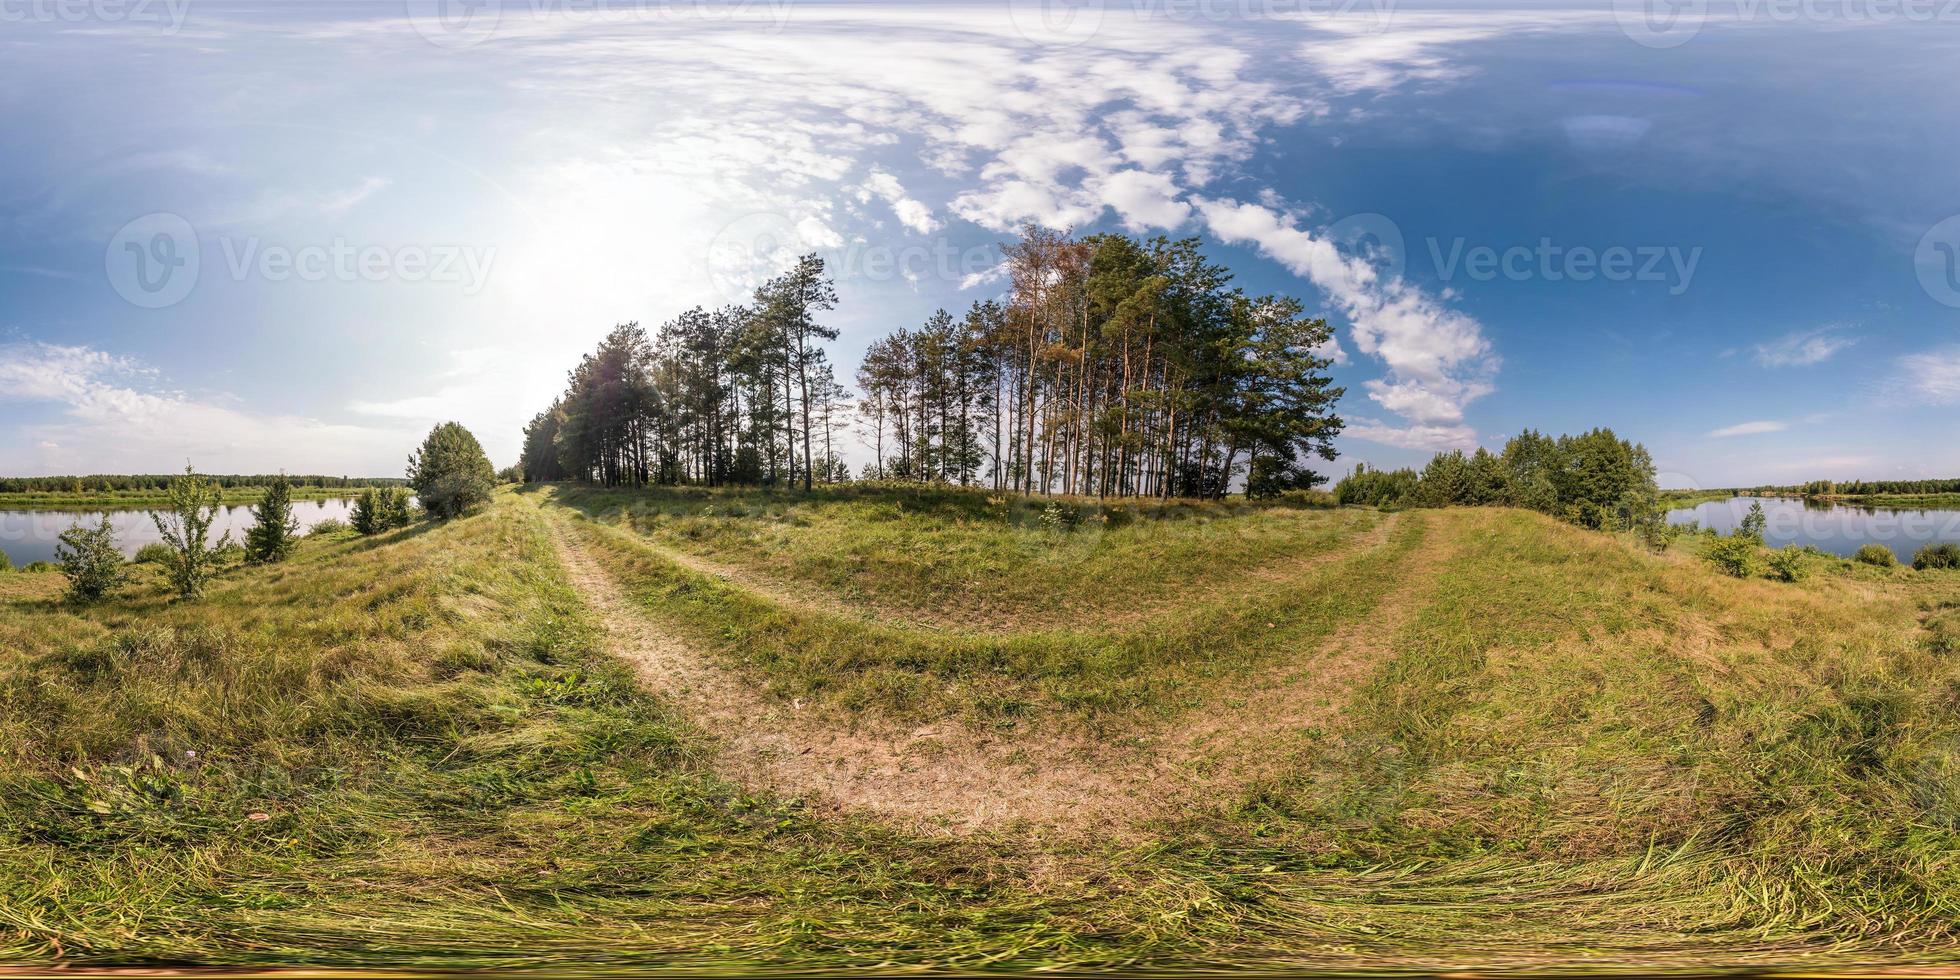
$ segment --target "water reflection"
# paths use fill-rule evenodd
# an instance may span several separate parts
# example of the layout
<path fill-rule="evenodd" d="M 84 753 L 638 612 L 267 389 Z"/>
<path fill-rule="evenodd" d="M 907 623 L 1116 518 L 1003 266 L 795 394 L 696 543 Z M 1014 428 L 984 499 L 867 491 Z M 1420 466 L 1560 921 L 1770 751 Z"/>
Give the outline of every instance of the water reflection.
<path fill-rule="evenodd" d="M 1783 497 L 1737 497 L 1669 511 L 1668 520 L 1675 525 L 1692 521 L 1725 534 L 1734 532 L 1753 504 L 1762 504 L 1767 522 L 1764 542 L 1773 547 L 1805 545 L 1847 558 L 1865 544 L 1876 543 L 1888 547 L 1902 561 L 1910 561 L 1914 552 L 1926 544 L 1947 542 L 1960 543 L 1960 510 L 1894 508 Z"/>
<path fill-rule="evenodd" d="M 0 510 L 0 548 L 16 567 L 38 561 L 53 561 L 59 534 L 78 522 L 92 526 L 107 512 L 117 535 L 118 544 L 126 556 L 132 556 L 143 545 L 162 541 L 147 508 L 85 511 Z M 354 503 L 351 498 L 294 501 L 293 513 L 304 534 L 326 519 L 348 521 Z M 243 534 L 253 521 L 251 503 L 222 506 L 210 530 L 213 541 L 228 530 L 236 542 L 242 543 Z"/>

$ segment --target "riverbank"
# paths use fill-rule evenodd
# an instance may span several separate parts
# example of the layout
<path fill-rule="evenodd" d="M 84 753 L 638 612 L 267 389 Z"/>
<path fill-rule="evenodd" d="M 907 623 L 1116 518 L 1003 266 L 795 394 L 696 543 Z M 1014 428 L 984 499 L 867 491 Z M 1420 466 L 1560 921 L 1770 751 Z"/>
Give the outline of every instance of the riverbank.
<path fill-rule="evenodd" d="M 101 491 L 0 493 L 0 509 L 58 511 L 153 508 L 167 506 L 169 502 L 167 492 L 144 490 L 140 491 Z M 299 501 L 349 499 L 359 495 L 362 488 L 293 487 L 291 491 L 292 500 Z M 262 497 L 265 488 L 260 486 L 242 486 L 221 489 L 221 503 L 228 505 L 256 504 Z"/>
<path fill-rule="evenodd" d="M 1877 494 L 1855 495 L 1831 494 L 1803 495 L 1805 500 L 1857 506 L 1883 507 L 1901 509 L 1960 509 L 1960 494 L 1927 494 L 1921 495 L 1899 494 Z"/>

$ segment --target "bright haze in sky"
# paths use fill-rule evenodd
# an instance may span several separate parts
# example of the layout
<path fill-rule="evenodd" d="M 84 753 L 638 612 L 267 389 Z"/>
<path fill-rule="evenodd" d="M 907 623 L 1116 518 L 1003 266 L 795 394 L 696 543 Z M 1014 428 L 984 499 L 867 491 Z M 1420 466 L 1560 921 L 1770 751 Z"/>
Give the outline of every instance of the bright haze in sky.
<path fill-rule="evenodd" d="M 869 3 L 480 0 L 303 3 L 0 0 L 0 475 L 174 470 L 391 475 L 431 423 L 454 418 L 476 431 L 499 465 L 514 462 L 521 426 L 563 387 L 564 373 L 614 324 L 740 301 L 777 261 L 807 250 L 825 256 L 842 294 L 834 355 L 847 379 L 871 339 L 1002 292 L 998 246 L 1024 224 L 1202 238 L 1250 291 L 1293 293 L 1336 325 L 1343 459 L 1322 471 L 1419 462 L 1437 449 L 1499 447 L 1509 434 L 1608 426 L 1651 447 L 1668 486 L 1960 475 L 1960 99 L 1960 25 L 1941 4 L 1661 5 L 1654 17 L 1636 1 L 1505 7 L 1354 2 Z"/>

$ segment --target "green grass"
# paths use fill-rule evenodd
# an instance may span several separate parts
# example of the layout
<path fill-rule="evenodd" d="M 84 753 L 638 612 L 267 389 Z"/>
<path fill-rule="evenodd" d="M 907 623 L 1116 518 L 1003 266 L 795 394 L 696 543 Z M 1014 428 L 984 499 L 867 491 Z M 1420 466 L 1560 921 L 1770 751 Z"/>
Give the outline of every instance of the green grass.
<path fill-rule="evenodd" d="M 0 959 L 20 962 L 725 968 L 1267 967 L 1706 970 L 1955 960 L 1960 904 L 1960 575 L 1822 563 L 1800 583 L 1722 578 L 1687 546 L 1660 555 L 1519 511 L 1405 512 L 1377 539 L 1373 514 L 1344 515 L 1345 538 L 1251 527 L 1298 516 L 1242 506 L 1141 520 L 1310 540 L 1332 557 L 1266 577 L 1180 566 L 1199 596 L 1181 607 L 1129 602 L 1122 572 L 1159 539 L 1104 534 L 1077 567 L 1118 571 L 1070 585 L 1085 621 L 1012 632 L 837 615 L 681 569 L 651 529 L 506 492 L 487 514 L 361 541 L 343 533 L 308 539 L 290 564 L 228 570 L 201 604 L 172 603 L 152 578 L 92 609 L 61 604 L 59 575 L 0 574 Z M 713 655 L 778 692 L 873 711 L 982 713 L 982 681 L 1042 712 L 1101 718 L 1204 710 L 1215 687 L 1374 615 L 1418 559 L 1437 564 L 1369 682 L 1268 781 L 1165 817 L 1133 835 L 1058 840 L 1001 832 L 924 839 L 896 826 L 739 789 L 713 770 L 704 736 L 611 658 L 553 555 L 553 521 L 610 564 L 654 615 L 688 629 Z M 880 505 L 863 499 L 810 521 L 838 541 Z M 934 589 L 893 585 L 883 603 L 937 609 Z M 885 538 L 924 565 L 938 546 L 929 534 Z M 771 539 L 779 518 L 755 513 L 756 536 Z"/>
<path fill-rule="evenodd" d="M 554 499 L 605 523 L 626 526 L 661 546 L 746 570 L 779 590 L 815 592 L 891 618 L 959 628 L 1082 626 L 1181 606 L 1196 592 L 1235 591 L 1247 574 L 1274 563 L 1300 561 L 1339 547 L 1381 520 L 1373 511 L 1320 509 L 1244 502 L 1098 502 L 1089 498 L 1055 500 L 946 490 L 860 492 L 847 490 L 792 496 L 748 490 L 686 490 L 616 491 L 554 487 Z"/>
<path fill-rule="evenodd" d="M 1087 716 L 1182 709 L 1201 704 L 1205 689 L 1283 651 L 1309 649 L 1336 626 L 1363 616 L 1394 583 L 1402 561 L 1422 542 L 1425 516 L 1408 515 L 1383 546 L 1348 555 L 1330 553 L 1377 520 L 1372 514 L 1339 518 L 1258 509 L 1235 512 L 1221 508 L 1218 513 L 1146 518 L 1120 539 L 1085 545 L 1063 530 L 1005 546 L 1018 532 L 987 522 L 972 534 L 997 549 L 1011 547 L 1016 562 L 996 576 L 1050 578 L 1089 608 L 1120 604 L 1132 594 L 1127 577 L 1132 567 L 1191 539 L 1256 543 L 1292 535 L 1305 554 L 1336 558 L 1275 580 L 1247 580 L 1248 565 L 1218 561 L 1159 565 L 1168 579 L 1185 579 L 1190 598 L 1155 615 L 1109 621 L 1075 616 L 1075 625 L 999 634 L 876 623 L 771 598 L 673 562 L 626 527 L 590 520 L 574 521 L 575 532 L 659 619 L 732 665 L 750 670 L 778 697 L 815 699 L 855 711 L 919 720 L 955 712 L 999 724 L 1047 707 Z M 932 538 L 881 529 L 879 538 L 893 558 L 943 555 Z M 982 576 L 967 587 L 970 592 L 991 591 L 994 578 L 959 564 L 967 550 L 946 557 L 946 577 Z M 1228 565 L 1238 581 L 1235 588 L 1202 588 Z M 782 520 L 763 511 L 752 519 L 772 528 Z M 1103 566 L 1120 570 L 1108 581 L 1095 574 Z M 822 547 L 791 537 L 802 547 Z"/>

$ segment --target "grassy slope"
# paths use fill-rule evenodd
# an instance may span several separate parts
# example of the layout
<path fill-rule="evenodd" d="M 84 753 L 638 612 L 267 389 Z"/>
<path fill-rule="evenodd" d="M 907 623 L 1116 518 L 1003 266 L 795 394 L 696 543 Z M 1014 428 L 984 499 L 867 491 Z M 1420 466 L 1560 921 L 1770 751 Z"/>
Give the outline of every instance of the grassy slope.
<path fill-rule="evenodd" d="M 292 566 L 233 572 L 204 606 L 166 604 L 151 583 L 95 611 L 53 605 L 49 576 L 0 575 L 0 949 L 16 957 L 367 960 L 512 963 L 544 958 L 945 963 L 1311 961 L 1343 966 L 1620 958 L 1704 968 L 1828 953 L 1852 961 L 1952 950 L 1960 691 L 1950 656 L 1960 632 L 1960 575 L 1833 571 L 1796 586 L 1716 578 L 1689 555 L 1647 556 L 1624 543 L 1512 511 L 1425 511 L 1381 547 L 1301 572 L 1133 631 L 1056 627 L 1012 638 L 850 621 L 780 604 L 678 569 L 623 528 L 574 523 L 580 538 L 613 557 L 655 612 L 683 613 L 726 656 L 786 696 L 805 689 L 864 710 L 966 710 L 976 703 L 936 692 L 981 679 L 1031 707 L 1106 712 L 1200 704 L 1207 683 L 1365 614 L 1411 549 L 1451 546 L 1435 595 L 1410 617 L 1379 677 L 1292 770 L 1240 798 L 1186 814 L 1147 846 L 1041 853 L 1014 839 L 913 840 L 865 820 L 816 820 L 791 802 L 750 798 L 702 770 L 690 729 L 592 649 L 592 629 L 551 558 L 545 514 L 508 495 L 490 515 L 376 542 L 310 541 Z"/>
<path fill-rule="evenodd" d="M 638 492 L 554 487 L 553 498 L 605 523 L 625 526 L 666 547 L 744 568 L 783 591 L 812 590 L 904 621 L 964 629 L 1080 626 L 1187 605 L 1194 592 L 1238 589 L 1247 573 L 1272 563 L 1295 561 L 1331 551 L 1380 520 L 1373 512 L 1257 505 L 1238 500 L 1223 503 L 1062 501 L 1045 517 L 1049 501 L 957 491 L 835 492 L 800 499 L 744 490 Z"/>
<path fill-rule="evenodd" d="M 1253 508 L 1238 518 L 1212 513 L 1146 521 L 1126 533 L 1029 531 L 1009 516 L 968 520 L 965 541 L 951 553 L 935 546 L 942 533 L 931 516 L 907 519 L 907 528 L 873 531 L 883 550 L 880 562 L 845 561 L 851 581 L 867 580 L 857 569 L 917 562 L 933 574 L 875 579 L 886 603 L 903 607 L 939 606 L 941 582 L 958 581 L 967 593 L 990 592 L 997 578 L 1007 598 L 1037 622 L 1062 619 L 1072 624 L 998 634 L 866 622 L 766 596 L 680 566 L 627 529 L 600 521 L 579 521 L 577 531 L 667 624 L 736 665 L 753 669 L 781 696 L 825 699 L 851 710 L 918 720 L 956 709 L 990 722 L 1008 722 L 1047 705 L 1096 716 L 1138 709 L 1175 710 L 1201 697 L 1206 680 L 1236 673 L 1277 651 L 1310 647 L 1339 624 L 1365 613 L 1394 584 L 1399 560 L 1421 541 L 1423 520 L 1408 518 L 1380 550 L 1334 553 L 1374 517 Z M 848 531 L 850 518 L 825 513 L 808 536 L 778 529 L 798 526 L 798 507 L 782 515 L 758 508 L 750 519 L 780 546 L 751 553 L 759 565 L 821 563 L 816 553 Z M 1261 559 L 1203 554 L 1205 544 L 1280 552 L 1290 540 L 1301 553 L 1329 558 L 1288 579 L 1248 579 L 1244 573 Z M 1156 568 L 1161 591 L 1185 590 L 1193 599 L 1108 624 L 1105 606 L 1134 611 L 1137 591 L 1127 585 L 1138 566 Z M 1025 584 L 1030 579 L 1052 584 L 1070 614 L 1041 616 L 1042 601 Z M 876 502 L 865 520 L 877 526 L 892 520 L 877 513 L 891 503 Z M 715 538 L 743 540 L 743 531 L 716 524 Z M 741 557 L 735 546 L 717 546 L 718 557 Z M 1114 567 L 1110 585 L 1099 575 Z"/>

